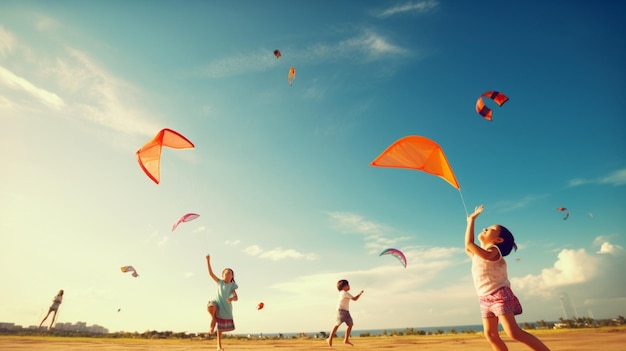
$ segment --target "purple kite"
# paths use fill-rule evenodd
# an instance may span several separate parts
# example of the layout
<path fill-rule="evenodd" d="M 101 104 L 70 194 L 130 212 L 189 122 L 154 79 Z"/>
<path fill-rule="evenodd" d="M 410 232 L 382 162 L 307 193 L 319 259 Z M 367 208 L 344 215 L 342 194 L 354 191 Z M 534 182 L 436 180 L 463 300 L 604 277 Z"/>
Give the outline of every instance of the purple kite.
<path fill-rule="evenodd" d="M 397 258 L 402 264 L 406 269 L 407 263 L 407 261 L 405 256 L 400 250 L 393 248 L 389 248 L 385 250 L 378 256 L 389 255 L 391 255 Z"/>

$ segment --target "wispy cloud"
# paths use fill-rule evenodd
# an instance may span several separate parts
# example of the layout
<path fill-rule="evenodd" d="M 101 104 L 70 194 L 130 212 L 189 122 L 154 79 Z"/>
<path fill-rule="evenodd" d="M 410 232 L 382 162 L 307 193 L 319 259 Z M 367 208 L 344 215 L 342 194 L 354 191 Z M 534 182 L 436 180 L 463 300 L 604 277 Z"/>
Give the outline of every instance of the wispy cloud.
<path fill-rule="evenodd" d="M 258 49 L 248 53 L 240 54 L 212 62 L 196 70 L 196 73 L 201 76 L 212 78 L 217 78 L 233 76 L 251 72 L 260 72 L 265 71 L 272 67 L 280 65 L 279 64 L 272 54 L 270 55 L 272 51 L 268 49 Z"/>
<path fill-rule="evenodd" d="M 530 205 L 534 202 L 541 199 L 545 198 L 549 195 L 543 194 L 533 194 L 524 197 L 524 198 L 517 200 L 505 201 L 501 201 L 495 204 L 494 208 L 495 207 L 501 211 L 506 212 L 515 210 L 526 207 Z"/>
<path fill-rule="evenodd" d="M 251 256 L 255 256 L 262 259 L 267 259 L 275 261 L 287 259 L 295 259 L 316 260 L 318 257 L 315 253 L 303 253 L 293 249 L 284 249 L 279 247 L 269 250 L 263 250 L 260 246 L 256 245 L 252 245 L 245 248 L 243 252 Z"/>
<path fill-rule="evenodd" d="M 405 3 L 396 5 L 376 13 L 376 16 L 380 18 L 386 18 L 397 15 L 401 14 L 414 13 L 424 13 L 430 11 L 438 6 L 438 2 L 433 0 L 425 0 L 427 1 L 409 2 Z"/>
<path fill-rule="evenodd" d="M 38 17 L 35 24 L 35 28 L 40 31 L 47 31 L 54 30 L 60 28 L 60 23 L 56 20 L 52 18 L 44 16 L 39 16 L 41 17 Z"/>
<path fill-rule="evenodd" d="M 377 60 L 390 58 L 395 55 L 408 55 L 409 50 L 391 42 L 388 38 L 370 29 L 365 29 L 358 35 L 333 43 L 315 43 L 303 49 L 285 49 L 285 56 L 279 61 L 271 54 L 272 50 L 264 48 L 220 59 L 209 63 L 195 70 L 194 73 L 199 76 L 211 78 L 220 78 L 240 75 L 252 72 L 262 72 L 273 68 L 284 67 L 284 61 L 288 59 L 301 65 L 313 65 L 343 59 L 351 59 L 353 63 L 366 63 Z"/>
<path fill-rule="evenodd" d="M 610 173 L 607 175 L 592 179 L 578 178 L 570 180 L 568 184 L 570 187 L 574 187 L 579 186 L 586 184 L 606 184 L 616 186 L 626 185 L 626 169 L 620 169 Z"/>
<path fill-rule="evenodd" d="M 69 55 L 58 59 L 53 71 L 54 75 L 63 89 L 69 93 L 67 99 L 76 111 L 76 115 L 85 118 L 108 128 L 126 133 L 152 136 L 158 128 L 156 124 L 147 121 L 151 120 L 136 101 L 141 94 L 140 90 L 112 74 L 93 60 L 89 55 L 79 50 L 69 48 L 67 51 Z"/>
<path fill-rule="evenodd" d="M 15 74 L 4 67 L 0 66 L 0 82 L 13 89 L 22 91 L 34 97 L 41 102 L 56 109 L 62 109 L 65 105 L 64 100 L 54 93 L 38 87 L 29 81 Z"/>
<path fill-rule="evenodd" d="M 4 29 L 1 25 L 0 27 L 0 57 L 6 56 L 10 54 L 14 49 L 16 44 L 16 40 L 12 34 Z"/>
<path fill-rule="evenodd" d="M 347 56 L 354 52 L 361 53 L 371 58 L 380 58 L 388 55 L 403 54 L 407 52 L 407 50 L 391 43 L 389 40 L 376 32 L 369 30 L 359 36 L 340 42 L 333 50 L 333 55 L 339 54 Z"/>
<path fill-rule="evenodd" d="M 377 235 L 383 233 L 383 227 L 382 225 L 371 221 L 365 220 L 365 218 L 357 214 L 344 212 L 330 212 L 328 214 L 334 227 L 340 231 L 346 233 L 366 234 L 371 235 L 375 234 Z"/>
<path fill-rule="evenodd" d="M 86 119 L 107 128 L 133 135 L 153 136 L 159 124 L 148 122 L 153 119 L 141 104 L 140 99 L 142 94 L 141 90 L 119 78 L 100 65 L 86 53 L 73 48 L 60 46 L 61 52 L 53 57 L 46 52 L 38 52 L 29 47 L 27 43 L 18 42 L 12 34 L 0 26 L 0 57 L 4 56 L 11 57 L 11 61 L 20 62 L 21 72 L 29 72 L 29 77 L 37 77 L 37 82 L 32 78 L 27 78 L 22 74 L 18 74 L 7 65 L 0 66 L 0 85 L 4 85 L 56 110 L 63 110 L 63 117 Z M 17 96 L 3 96 L 1 107 L 25 110 L 32 110 L 32 101 Z M 53 19 L 41 17 L 35 25 L 41 31 L 47 31 L 60 25 Z M 43 89 L 44 84 L 49 88 Z"/>
<path fill-rule="evenodd" d="M 225 244 L 229 246 L 236 246 L 240 244 L 241 242 L 242 241 L 238 239 L 236 240 L 231 240 L 233 241 L 229 240 L 225 241 Z"/>

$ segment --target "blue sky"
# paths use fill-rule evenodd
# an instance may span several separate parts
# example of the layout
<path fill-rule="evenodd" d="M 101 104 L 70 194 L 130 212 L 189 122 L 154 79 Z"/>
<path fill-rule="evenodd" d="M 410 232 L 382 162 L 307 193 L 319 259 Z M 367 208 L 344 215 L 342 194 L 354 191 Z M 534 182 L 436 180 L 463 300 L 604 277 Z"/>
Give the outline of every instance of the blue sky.
<path fill-rule="evenodd" d="M 204 256 L 210 252 L 216 272 L 230 266 L 240 287 L 234 313 L 238 333 L 328 331 L 334 322 L 338 279 L 348 279 L 354 291 L 365 290 L 363 297 L 350 305 L 356 329 L 375 329 L 480 324 L 480 315 L 463 246 L 465 212 L 459 191 L 439 178 L 417 171 L 369 167 L 369 163 L 396 139 L 417 134 L 438 142 L 456 174 L 467 208 L 485 204 L 477 229 L 496 223 L 509 227 L 521 249 L 507 257 L 512 286 L 525 308 L 518 321 L 556 320 L 564 315 L 560 300 L 565 293 L 573 303 L 568 313 L 603 318 L 626 314 L 626 282 L 621 271 L 626 263 L 626 95 L 624 6 L 586 2 L 532 1 L 521 3 L 430 1 L 289 2 L 223 1 L 4 1 L 0 3 L 0 240 L 1 320 L 26 326 L 38 324 L 59 288 L 67 292 L 57 321 L 97 323 L 114 331 L 166 330 L 196 332 L 207 331 L 209 320 L 204 304 L 215 295 L 215 285 L 207 273 Z M 160 185 L 153 183 L 139 168 L 134 153 L 163 128 L 175 129 L 196 144 L 192 150 L 163 149 Z M 511 99 L 501 107 L 494 106 L 492 123 L 479 116 L 473 107 L 480 93 L 499 90 Z M 409 260 L 406 270 L 392 257 L 377 256 L 388 246 L 402 250 Z M 189 211 L 201 216 L 171 231 L 172 223 Z M 133 265 L 140 275 L 137 279 L 119 271 L 123 265 Z M 298 71 L 292 87 L 286 80 L 291 65 Z M 274 48 L 283 51 L 280 60 L 272 56 Z M 568 207 L 568 220 L 556 208 Z"/>

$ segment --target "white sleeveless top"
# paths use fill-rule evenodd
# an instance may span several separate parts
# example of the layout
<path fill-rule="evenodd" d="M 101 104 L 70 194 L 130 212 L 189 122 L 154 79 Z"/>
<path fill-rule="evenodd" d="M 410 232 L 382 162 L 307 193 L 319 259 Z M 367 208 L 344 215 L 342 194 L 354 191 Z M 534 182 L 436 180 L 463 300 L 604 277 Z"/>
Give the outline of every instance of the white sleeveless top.
<path fill-rule="evenodd" d="M 507 265 L 498 247 L 495 246 L 500 254 L 499 260 L 493 261 L 485 260 L 476 255 L 472 255 L 472 275 L 476 291 L 479 296 L 486 296 L 505 286 L 510 287 L 510 283 L 508 279 L 507 270 Z"/>

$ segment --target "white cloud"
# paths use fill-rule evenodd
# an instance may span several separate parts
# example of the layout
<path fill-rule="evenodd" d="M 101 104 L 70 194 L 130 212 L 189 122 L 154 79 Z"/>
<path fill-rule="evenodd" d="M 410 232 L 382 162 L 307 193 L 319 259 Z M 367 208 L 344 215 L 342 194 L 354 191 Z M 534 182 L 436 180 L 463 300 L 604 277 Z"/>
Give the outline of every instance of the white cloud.
<path fill-rule="evenodd" d="M 618 245 L 614 245 L 608 242 L 604 242 L 603 244 L 602 242 L 600 249 L 597 253 L 602 254 L 615 254 L 623 249 L 622 247 Z"/>
<path fill-rule="evenodd" d="M 197 73 L 203 76 L 213 78 L 217 78 L 238 75 L 250 72 L 261 72 L 279 64 L 271 53 L 273 51 L 266 49 L 258 49 L 255 51 L 244 54 L 240 54 L 215 61 L 197 70 Z"/>
<path fill-rule="evenodd" d="M 54 19 L 53 19 L 49 17 L 40 16 L 37 20 L 35 24 L 36 29 L 40 31 L 47 31 L 54 30 L 60 27 L 60 23 Z"/>
<path fill-rule="evenodd" d="M 622 169 L 615 171 L 606 176 L 602 177 L 598 180 L 599 183 L 604 184 L 610 184 L 616 186 L 625 185 L 626 183 L 626 169 Z"/>
<path fill-rule="evenodd" d="M 382 35 L 372 30 L 364 30 L 362 34 L 332 44 L 320 43 L 315 43 L 302 50 L 294 49 L 286 49 L 292 62 L 296 62 L 300 65 L 312 65 L 342 59 L 350 59 L 352 63 L 367 63 L 374 60 L 388 59 L 393 55 L 403 55 L 408 54 L 409 50 L 394 44 Z M 195 70 L 195 74 L 211 78 L 219 78 L 239 75 L 251 72 L 262 72 L 275 67 L 285 67 L 271 54 L 272 50 L 266 48 L 262 48 L 251 52 L 239 54 L 217 60 Z M 317 94 L 320 92 L 312 92 Z"/>
<path fill-rule="evenodd" d="M 18 74 L 8 66 L 0 66 L 0 85 L 4 85 L 57 110 L 63 109 L 63 116 L 71 118 L 84 118 L 111 129 L 133 135 L 153 136 L 159 125 L 148 121 L 155 118 L 143 109 L 138 101 L 142 91 L 110 73 L 85 53 L 72 48 L 67 48 L 60 54 L 53 57 L 47 52 L 35 52 L 23 44 L 19 45 L 13 35 L 0 27 L 0 57 L 12 55 L 13 61 L 20 61 L 20 72 L 29 72 L 29 77 L 37 77 L 37 81 L 33 78 L 24 77 L 24 74 Z M 1 98 L 3 107 L 22 110 L 31 110 L 33 105 L 32 101 L 22 99 L 18 96 L 5 96 Z M 41 17 L 36 24 L 38 29 L 46 31 L 54 28 L 59 25 L 52 19 Z M 43 89 L 46 84 L 49 88 Z M 53 90 L 62 93 L 56 94 Z"/>
<path fill-rule="evenodd" d="M 135 134 L 153 136 L 158 126 L 148 122 L 151 118 L 138 106 L 137 97 L 140 93 L 138 89 L 111 74 L 92 59 L 87 54 L 75 49 L 68 49 L 69 56 L 57 59 L 57 64 L 52 73 L 62 88 L 68 93 L 67 100 L 75 110 L 75 115 L 85 118 L 108 128 L 130 134 Z"/>
<path fill-rule="evenodd" d="M 342 232 L 349 233 L 353 233 L 373 235 L 377 235 L 383 233 L 383 226 L 377 223 L 365 220 L 362 216 L 356 214 L 343 212 L 330 212 L 329 215 L 336 229 Z"/>
<path fill-rule="evenodd" d="M 576 178 L 569 181 L 568 184 L 570 187 L 574 187 L 583 185 L 588 183 L 590 182 L 586 180 L 581 178 Z"/>
<path fill-rule="evenodd" d="M 529 195 L 519 200 L 511 201 L 501 201 L 494 206 L 501 211 L 506 212 L 515 210 L 526 207 L 536 201 L 548 196 L 544 194 L 532 194 L 534 195 Z"/>
<path fill-rule="evenodd" d="M 516 290 L 522 291 L 530 295 L 534 295 L 549 296 L 554 288 L 587 282 L 594 278 L 598 270 L 598 263 L 597 258 L 588 254 L 585 249 L 572 250 L 568 249 L 563 249 L 558 255 L 557 260 L 552 267 L 543 269 L 539 275 L 528 275 L 524 277 L 511 279 L 512 284 Z"/>
<path fill-rule="evenodd" d="M 0 66 L 0 82 L 13 89 L 23 91 L 34 97 L 38 100 L 56 109 L 62 109 L 65 105 L 64 100 L 57 95 L 44 89 L 38 87 L 27 80 L 15 74 L 4 67 Z"/>
<path fill-rule="evenodd" d="M 612 172 L 607 175 L 592 179 L 576 178 L 569 181 L 568 184 L 570 187 L 574 187 L 583 185 L 588 184 L 607 184 L 615 186 L 620 186 L 626 184 L 626 168 L 624 169 L 620 169 Z"/>
<path fill-rule="evenodd" d="M 16 40 L 12 34 L 4 29 L 1 25 L 0 27 L 0 57 L 6 56 L 12 53 L 14 49 L 16 44 Z"/>
<path fill-rule="evenodd" d="M 238 240 L 232 240 L 234 241 L 229 240 L 225 241 L 225 244 L 231 246 L 237 246 L 240 242 L 241 244 L 241 240 L 237 239 Z"/>
<path fill-rule="evenodd" d="M 407 50 L 391 43 L 384 37 L 372 31 L 367 31 L 361 36 L 340 42 L 335 50 L 333 50 L 333 55 L 336 55 L 338 50 L 340 54 L 347 54 L 354 51 L 362 53 L 372 58 L 385 55 L 400 54 L 406 53 Z"/>
<path fill-rule="evenodd" d="M 316 255 L 312 253 L 305 254 L 292 249 L 287 249 L 285 250 L 281 248 L 276 248 L 271 250 L 262 252 L 259 256 L 261 258 L 266 258 L 274 261 L 279 260 L 290 258 L 299 259 L 303 258 L 307 260 L 313 260 L 318 259 Z"/>
<path fill-rule="evenodd" d="M 204 226 L 200 226 L 195 229 L 191 231 L 195 233 L 202 232 L 206 231 L 207 228 Z"/>
<path fill-rule="evenodd" d="M 316 254 L 312 253 L 302 253 L 296 250 L 292 249 L 283 249 L 279 247 L 271 250 L 263 250 L 260 246 L 256 245 L 252 245 L 245 248 L 243 252 L 251 256 L 255 256 L 263 259 L 267 259 L 275 261 L 286 259 L 298 259 L 315 260 L 318 258 Z"/>
<path fill-rule="evenodd" d="M 375 16 L 382 18 L 387 18 L 395 15 L 409 13 L 413 13 L 417 12 L 422 13 L 427 12 L 433 9 L 438 6 L 438 2 L 433 0 L 428 0 L 424 1 L 419 1 L 414 3 L 412 2 L 408 2 L 404 4 L 398 4 L 394 6 L 380 12 Z"/>
<path fill-rule="evenodd" d="M 251 256 L 256 256 L 260 254 L 263 250 L 257 245 L 251 245 L 253 246 L 249 246 L 244 249 L 243 252 Z"/>

